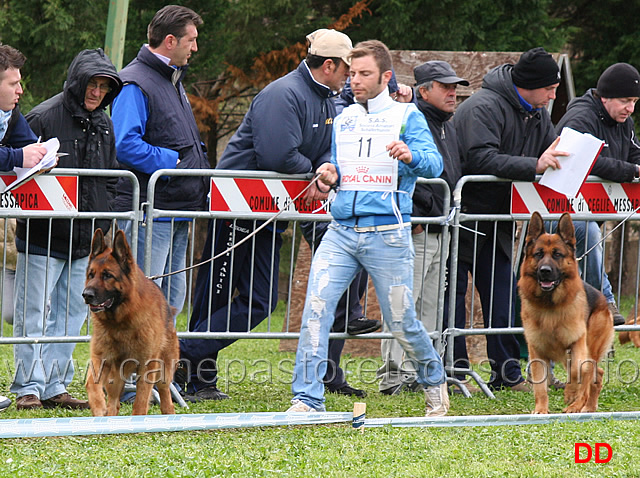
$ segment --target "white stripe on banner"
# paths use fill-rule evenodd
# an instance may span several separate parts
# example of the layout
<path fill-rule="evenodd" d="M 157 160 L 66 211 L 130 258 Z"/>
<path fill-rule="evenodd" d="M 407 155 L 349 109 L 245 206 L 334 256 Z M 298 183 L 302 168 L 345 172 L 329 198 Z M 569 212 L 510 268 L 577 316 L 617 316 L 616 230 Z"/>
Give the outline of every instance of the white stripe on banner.
<path fill-rule="evenodd" d="M 543 214 L 549 213 L 545 205 L 539 194 L 535 188 L 534 183 L 517 183 L 516 188 L 528 209 L 529 213 L 534 213 L 532 212 L 537 211 Z"/>
<path fill-rule="evenodd" d="M 38 184 L 43 192 L 46 192 L 46 197 L 54 211 L 62 211 L 66 210 L 71 211 L 75 211 L 76 209 L 71 200 L 56 177 L 52 177 L 43 175 L 37 178 Z"/>
<path fill-rule="evenodd" d="M 283 206 L 288 203 L 287 211 L 297 212 L 294 205 L 290 200 L 291 199 L 288 193 L 281 180 L 264 180 L 264 184 L 269 191 L 272 197 L 282 198 L 279 204 L 283 205 L 279 208 L 282 210 Z"/>
<path fill-rule="evenodd" d="M 235 181 L 234 178 L 215 178 L 214 181 L 221 195 L 231 210 L 235 212 L 252 212 L 245 198 L 242 194 Z"/>

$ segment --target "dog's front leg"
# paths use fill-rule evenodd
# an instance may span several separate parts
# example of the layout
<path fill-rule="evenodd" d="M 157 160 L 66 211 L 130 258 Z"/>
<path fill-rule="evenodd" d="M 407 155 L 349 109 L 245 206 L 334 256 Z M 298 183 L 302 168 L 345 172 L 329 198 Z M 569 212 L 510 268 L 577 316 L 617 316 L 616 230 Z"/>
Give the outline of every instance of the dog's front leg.
<path fill-rule="evenodd" d="M 107 408 L 107 414 L 110 416 L 114 416 L 118 415 L 120 408 L 120 398 L 124 388 L 124 378 L 118 368 L 114 367 L 110 370 L 105 387 L 107 394 L 108 401 Z"/>
<path fill-rule="evenodd" d="M 103 384 L 105 377 L 105 361 L 99 357 L 95 356 L 92 356 L 89 363 L 89 370 L 87 370 L 87 374 L 85 386 L 88 396 L 89 403 L 93 416 L 106 416 L 107 410 L 103 388 Z"/>
<path fill-rule="evenodd" d="M 540 357 L 537 352 L 533 347 L 529 346 L 528 348 L 529 352 L 531 377 L 533 385 L 533 389 L 535 402 L 534 414 L 548 414 L 548 401 L 547 384 L 550 367 L 549 361 Z"/>
<path fill-rule="evenodd" d="M 591 385 L 596 382 L 595 370 L 597 365 L 593 359 L 589 359 L 585 333 L 582 337 L 575 342 L 570 348 L 571 351 L 570 358 L 567 362 L 567 373 L 570 380 L 569 386 L 565 388 L 565 402 L 570 403 L 563 411 L 566 413 L 577 413 L 582 411 L 589 398 Z"/>

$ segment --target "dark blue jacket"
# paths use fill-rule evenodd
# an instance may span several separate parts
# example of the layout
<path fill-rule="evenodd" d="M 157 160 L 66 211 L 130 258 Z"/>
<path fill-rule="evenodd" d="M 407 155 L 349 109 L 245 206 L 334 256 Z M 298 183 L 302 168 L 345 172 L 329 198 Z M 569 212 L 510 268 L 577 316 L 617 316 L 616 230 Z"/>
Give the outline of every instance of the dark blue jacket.
<path fill-rule="evenodd" d="M 144 94 L 147 101 L 146 120 L 142 137 L 138 138 L 135 132 L 126 132 L 124 137 L 116 135 L 118 147 L 118 161 L 129 167 L 138 178 L 141 187 L 140 196 L 141 202 L 146 200 L 147 185 L 152 171 L 143 172 L 135 167 L 137 158 L 129 158 L 120 148 L 120 142 L 128 140 L 130 135 L 155 148 L 162 148 L 175 152 L 180 160 L 175 167 L 179 169 L 206 169 L 210 167 L 201 140 L 192 110 L 181 81 L 185 71 L 184 66 L 180 71 L 166 64 L 150 51 L 146 45 L 139 50 L 137 57 L 120 72 L 120 77 L 124 83 L 137 85 Z M 154 206 L 159 209 L 180 210 L 199 210 L 205 207 L 208 190 L 208 180 L 204 177 L 180 177 L 172 176 L 157 182 Z M 118 195 L 116 199 L 116 210 L 131 210 L 131 184 L 129 180 L 121 179 L 118 184 Z M 127 116 L 137 114 L 134 105 L 126 105 L 117 102 L 118 109 L 114 108 L 113 119 L 117 132 L 121 132 L 122 127 L 117 122 L 127 121 Z"/>
<path fill-rule="evenodd" d="M 452 193 L 455 186 L 461 175 L 461 163 L 457 143 L 456 131 L 450 119 L 454 114 L 444 112 L 419 97 L 417 103 L 418 109 L 424 114 L 439 152 L 442 156 L 444 169 L 440 177 L 446 181 Z M 413 196 L 413 217 L 433 217 L 447 215 L 449 211 L 444 211 L 444 193 L 443 188 L 437 185 L 417 184 Z M 439 232 L 441 226 L 429 225 L 429 232 Z"/>
<path fill-rule="evenodd" d="M 19 110 L 19 106 L 16 105 L 10 118 L 8 127 L 3 138 L 0 138 L 0 171 L 12 171 L 14 167 L 23 167 L 23 155 L 22 148 L 37 141 L 37 138 L 29 126 L 26 120 Z"/>
<path fill-rule="evenodd" d="M 253 170 L 273 171 L 287 174 L 306 173 L 312 172 L 321 164 L 330 160 L 330 153 L 332 125 L 335 114 L 334 94 L 329 88 L 316 82 L 311 74 L 304 60 L 295 70 L 265 87 L 254 99 L 240 126 L 230 141 L 218 163 L 217 168 L 222 169 Z"/>

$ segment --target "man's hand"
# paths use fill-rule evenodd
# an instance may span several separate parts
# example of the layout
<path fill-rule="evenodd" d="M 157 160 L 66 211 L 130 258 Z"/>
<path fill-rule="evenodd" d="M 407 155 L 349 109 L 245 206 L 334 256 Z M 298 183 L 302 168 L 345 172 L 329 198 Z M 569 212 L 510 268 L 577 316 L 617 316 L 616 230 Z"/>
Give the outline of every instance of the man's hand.
<path fill-rule="evenodd" d="M 325 200 L 328 196 L 329 188 L 335 185 L 338 179 L 337 171 L 334 165 L 330 163 L 323 163 L 316 171 L 319 175 L 318 182 L 322 182 L 325 186 L 322 190 L 318 187 L 318 183 L 316 183 L 306 192 L 304 197 L 307 205 L 309 205 L 315 200 Z"/>
<path fill-rule="evenodd" d="M 412 159 L 412 154 L 407 145 L 402 141 L 397 141 L 397 140 L 390 143 L 386 148 L 389 153 L 389 156 L 394 158 L 407 164 L 411 163 Z"/>
<path fill-rule="evenodd" d="M 402 84 L 398 84 L 398 90 L 395 94 L 395 100 L 402 103 L 408 103 L 412 101 L 413 95 L 413 89 L 406 85 Z"/>
<path fill-rule="evenodd" d="M 26 146 L 22 148 L 23 152 L 23 168 L 30 168 L 38 164 L 43 158 L 47 152 L 46 148 L 39 143 L 35 143 Z"/>
<path fill-rule="evenodd" d="M 561 169 L 560 163 L 558 157 L 561 156 L 569 156 L 569 152 L 558 151 L 555 149 L 560 139 L 558 136 L 556 139 L 549 147 L 540 157 L 537 161 L 536 166 L 536 174 L 542 174 L 546 169 L 550 167 L 554 169 Z"/>

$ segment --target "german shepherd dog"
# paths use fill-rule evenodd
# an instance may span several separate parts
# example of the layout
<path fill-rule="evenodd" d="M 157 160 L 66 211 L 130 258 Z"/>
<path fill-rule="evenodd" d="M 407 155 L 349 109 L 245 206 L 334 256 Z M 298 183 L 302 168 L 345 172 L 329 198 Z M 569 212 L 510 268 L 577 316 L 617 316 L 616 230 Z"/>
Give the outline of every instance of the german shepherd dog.
<path fill-rule="evenodd" d="M 173 322 L 174 309 L 169 306 L 160 288 L 145 276 L 134 260 L 124 234 L 120 229 L 115 233 L 112 249 L 107 246 L 102 229 L 97 229 L 93 237 L 83 297 L 90 308 L 93 326 L 90 348 L 91 369 L 87 373 L 86 387 L 90 407 L 94 416 L 117 415 L 120 408 L 120 398 L 126 379 L 133 373 L 137 373 L 136 396 L 133 406 L 133 415 L 143 415 L 147 413 L 153 385 L 157 386 L 161 402 L 160 406 L 163 414 L 174 414 L 170 388 L 174 371 L 179 359 L 179 345 Z M 106 403 L 103 388 L 107 391 L 108 404 Z"/>
<path fill-rule="evenodd" d="M 575 230 L 570 215 L 566 213 L 561 216 L 555 234 L 545 233 L 543 219 L 538 212 L 533 212 L 525 242 L 525 255 L 518 284 L 521 301 L 521 315 L 528 348 L 535 403 L 535 414 L 548 414 L 547 382 L 550 378 L 549 360 L 565 363 L 568 379 L 563 398 L 568 405 L 563 411 L 567 413 L 596 412 L 604 371 L 596 365 L 610 348 L 614 333 L 612 316 L 602 293 L 581 280 L 575 255 Z"/>

